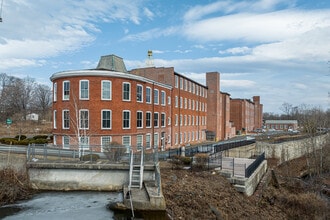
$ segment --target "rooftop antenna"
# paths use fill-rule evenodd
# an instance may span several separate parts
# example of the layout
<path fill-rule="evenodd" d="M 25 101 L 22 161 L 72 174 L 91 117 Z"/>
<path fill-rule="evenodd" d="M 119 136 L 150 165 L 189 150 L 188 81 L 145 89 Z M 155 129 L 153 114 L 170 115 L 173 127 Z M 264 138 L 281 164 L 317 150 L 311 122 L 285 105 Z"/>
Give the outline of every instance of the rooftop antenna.
<path fill-rule="evenodd" d="M 0 13 L 0 22 L 2 22 L 2 12 L 3 4 L 3 0 L 1 0 L 1 4 Z"/>
<path fill-rule="evenodd" d="M 153 56 L 152 50 L 148 50 L 148 57 L 146 61 L 146 66 L 149 67 L 154 67 Z"/>

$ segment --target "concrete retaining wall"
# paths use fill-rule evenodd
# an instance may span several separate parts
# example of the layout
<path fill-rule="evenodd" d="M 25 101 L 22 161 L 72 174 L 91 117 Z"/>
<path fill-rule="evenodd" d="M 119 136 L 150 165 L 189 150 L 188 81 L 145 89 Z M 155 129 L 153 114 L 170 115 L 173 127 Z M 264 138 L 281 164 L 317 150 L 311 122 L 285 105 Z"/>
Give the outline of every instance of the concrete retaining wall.
<path fill-rule="evenodd" d="M 28 163 L 28 171 L 33 188 L 43 190 L 87 190 L 110 191 L 118 191 L 123 189 L 123 185 L 128 185 L 129 177 L 129 165 L 112 165 L 106 164 L 102 165 L 98 164 L 81 164 L 51 163 Z M 154 180 L 154 166 L 146 166 L 144 172 L 144 181 L 149 181 Z"/>
<path fill-rule="evenodd" d="M 285 142 L 276 144 L 272 144 L 264 142 L 257 142 L 256 145 L 256 153 L 258 154 L 264 152 L 265 152 L 265 157 L 268 158 L 273 158 L 278 159 L 279 163 L 280 164 L 286 161 L 298 158 L 306 154 L 319 149 L 323 146 L 325 145 L 327 138 L 329 138 L 330 134 L 327 134 L 323 135 L 317 136 L 313 138 L 309 138 L 298 140 Z"/>

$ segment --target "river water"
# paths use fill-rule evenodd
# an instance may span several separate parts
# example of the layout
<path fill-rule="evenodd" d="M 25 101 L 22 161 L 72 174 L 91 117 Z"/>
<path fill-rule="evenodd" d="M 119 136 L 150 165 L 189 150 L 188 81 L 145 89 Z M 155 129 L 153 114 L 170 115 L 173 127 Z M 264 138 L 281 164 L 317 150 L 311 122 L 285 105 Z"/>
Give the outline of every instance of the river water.
<path fill-rule="evenodd" d="M 108 209 L 107 204 L 115 202 L 123 202 L 123 197 L 122 192 L 98 192 L 92 191 L 88 192 L 84 191 L 56 192 L 53 191 L 49 192 L 44 192 L 36 194 L 29 200 L 19 202 L 15 204 L 0 207 L 0 219 L 11 220 L 45 220 L 43 219 L 52 220 L 77 220 L 122 220 L 131 219 L 132 214 L 131 211 L 123 212 L 114 212 Z M 164 211 L 162 212 L 147 212 L 133 213 L 137 219 L 152 220 L 157 219 L 162 220 L 167 220 L 169 219 Z"/>
<path fill-rule="evenodd" d="M 4 206 L 0 208 L 0 219 L 13 220 L 23 219 L 26 220 L 59 220 L 57 219 L 66 220 L 72 220 L 76 219 L 83 220 L 91 220 L 116 219 L 113 212 L 106 207 L 109 202 L 122 202 L 123 200 L 122 193 L 118 192 L 44 192 L 35 195 L 34 197 L 29 200 L 19 202 L 13 205 Z"/>

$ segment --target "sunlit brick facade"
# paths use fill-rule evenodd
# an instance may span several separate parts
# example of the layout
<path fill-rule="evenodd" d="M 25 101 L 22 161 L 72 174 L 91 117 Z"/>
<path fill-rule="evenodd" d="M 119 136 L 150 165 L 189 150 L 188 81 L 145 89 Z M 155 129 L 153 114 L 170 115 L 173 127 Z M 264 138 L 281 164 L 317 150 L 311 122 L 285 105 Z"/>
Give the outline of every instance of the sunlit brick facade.
<path fill-rule="evenodd" d="M 72 71 L 66 71 L 55 73 L 50 77 L 53 84 L 53 126 L 54 144 L 67 148 L 73 145 L 99 146 L 101 152 L 103 146 L 111 142 L 115 142 L 126 146 L 130 146 L 137 150 L 141 147 L 148 149 L 155 147 L 163 150 L 185 146 L 210 140 L 217 141 L 232 138 L 235 134 L 235 126 L 241 126 L 232 122 L 232 101 L 229 94 L 220 92 L 220 74 L 216 72 L 206 73 L 206 86 L 175 72 L 173 67 L 165 68 L 152 67 L 135 69 L 127 71 L 122 59 L 114 55 L 102 56 L 96 69 Z M 251 123 L 261 122 L 260 114 L 263 108 L 258 108 L 258 112 L 251 110 L 249 115 Z M 256 102 L 261 100 L 256 98 Z"/>

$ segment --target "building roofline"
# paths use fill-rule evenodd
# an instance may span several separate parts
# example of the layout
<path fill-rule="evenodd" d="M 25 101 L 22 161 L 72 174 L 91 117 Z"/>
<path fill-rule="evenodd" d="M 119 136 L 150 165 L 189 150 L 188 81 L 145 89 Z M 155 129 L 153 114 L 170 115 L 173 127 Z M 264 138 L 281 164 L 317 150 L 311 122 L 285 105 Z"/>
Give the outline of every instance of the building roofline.
<path fill-rule="evenodd" d="M 63 71 L 54 73 L 50 78 L 51 81 L 62 78 L 69 77 L 76 77 L 93 76 L 114 77 L 127 79 L 131 79 L 143 82 L 145 82 L 160 86 L 165 88 L 172 89 L 172 86 L 155 81 L 147 78 L 132 74 L 119 72 L 107 70 L 91 69 L 86 69 L 84 70 L 79 70 Z"/>

